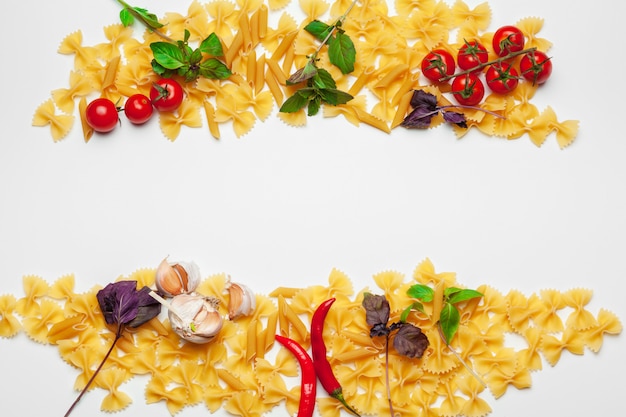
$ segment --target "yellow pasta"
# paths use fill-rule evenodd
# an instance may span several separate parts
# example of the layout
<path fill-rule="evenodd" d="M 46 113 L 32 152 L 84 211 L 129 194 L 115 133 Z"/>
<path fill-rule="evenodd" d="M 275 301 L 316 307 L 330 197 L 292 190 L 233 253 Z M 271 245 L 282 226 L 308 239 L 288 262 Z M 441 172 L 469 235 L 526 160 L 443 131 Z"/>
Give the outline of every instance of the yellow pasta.
<path fill-rule="evenodd" d="M 70 74 L 70 87 L 53 90 L 51 94 L 55 104 L 59 109 L 68 114 L 73 112 L 75 104 L 75 99 L 85 96 L 93 91 L 91 80 L 82 73 L 73 70 Z"/>
<path fill-rule="evenodd" d="M 13 337 L 21 330 L 22 326 L 20 322 L 13 314 L 16 304 L 16 300 L 14 296 L 10 295 L 0 295 L 0 337 Z"/>
<path fill-rule="evenodd" d="M 203 104 L 205 110 L 205 114 L 208 124 L 209 130 L 212 136 L 216 139 L 220 139 L 219 125 L 216 120 L 215 115 L 215 109 L 211 103 L 206 99 Z"/>
<path fill-rule="evenodd" d="M 369 125 L 376 128 L 385 133 L 390 133 L 390 129 L 386 122 L 365 111 L 364 111 L 357 107 L 354 108 L 357 117 L 360 121 Z"/>
<path fill-rule="evenodd" d="M 287 388 L 286 379 L 298 376 L 299 367 L 294 357 L 283 348 L 265 358 L 265 353 L 275 349 L 274 334 L 279 332 L 293 338 L 308 348 L 310 320 L 317 306 L 330 297 L 337 298 L 325 321 L 324 337 L 329 350 L 328 358 L 349 402 L 363 413 L 382 413 L 389 409 L 385 396 L 375 394 L 385 392 L 384 369 L 384 338 L 370 337 L 361 301 L 367 288 L 355 293 L 349 278 L 341 270 L 333 269 L 328 276 L 326 285 L 313 285 L 303 288 L 278 287 L 268 296 L 257 295 L 257 308 L 253 316 L 226 322 L 213 343 L 201 346 L 183 342 L 170 330 L 167 319 L 155 318 L 139 328 L 123 333 L 95 384 L 107 393 L 101 407 L 109 412 L 123 409 L 133 400 L 118 388 L 133 375 L 150 374 L 145 391 L 146 403 L 162 402 L 173 416 L 185 407 L 203 402 L 209 409 L 239 412 L 245 408 L 249 415 L 262 414 L 273 407 L 282 406 L 289 412 L 296 412 L 299 399 L 298 387 Z M 564 352 L 581 355 L 585 347 L 598 352 L 606 335 L 622 333 L 622 325 L 615 315 L 603 309 L 591 320 L 586 309 L 592 291 L 577 289 L 559 291 L 552 289 L 529 295 L 513 290 L 504 295 L 489 285 L 478 286 L 484 297 L 461 305 L 461 324 L 450 348 L 443 343 L 435 321 L 428 320 L 422 313 L 409 315 L 408 320 L 420 325 L 431 343 L 422 359 L 407 359 L 390 350 L 389 373 L 394 383 L 390 391 L 395 411 L 416 416 L 421 410 L 453 416 L 481 416 L 489 413 L 490 407 L 482 395 L 486 385 L 493 396 L 499 398 L 512 388 L 523 389 L 531 386 L 531 371 L 542 369 L 543 360 L 554 367 Z M 25 297 L 0 296 L 0 336 L 15 334 L 22 326 L 30 337 L 39 342 L 56 345 L 63 359 L 78 370 L 74 388 L 82 389 L 113 340 L 114 328 L 105 324 L 95 299 L 96 288 L 82 294 L 75 293 L 73 275 L 58 278 L 52 285 L 37 276 L 23 277 Z M 427 258 L 415 268 L 411 282 L 406 282 L 403 274 L 391 270 L 373 274 L 374 292 L 385 293 L 392 306 L 392 321 L 397 321 L 397 312 L 412 301 L 404 293 L 415 281 L 433 286 L 437 299 L 448 287 L 462 288 L 453 272 L 438 272 Z M 224 297 L 225 273 L 203 279 L 199 289 L 220 299 L 219 309 L 224 316 L 228 314 Z M 133 278 L 143 285 L 154 286 L 155 269 L 143 268 L 117 280 Z M 341 405 L 321 395 L 317 406 L 323 416 L 340 413 Z M 522 348 L 508 347 L 504 336 L 513 331 L 526 342 Z M 555 315 L 568 317 L 561 331 L 555 331 Z M 441 308 L 428 303 L 425 311 L 435 314 Z M 475 377 L 458 361 L 462 358 L 475 373 Z M 19 305 L 24 317 L 13 315 Z"/>
<path fill-rule="evenodd" d="M 305 18 L 299 23 L 287 12 L 277 12 L 291 2 L 287 0 L 265 2 L 261 0 L 233 2 L 218 0 L 205 3 L 193 0 L 184 14 L 169 12 L 162 19 L 164 33 L 172 39 L 183 39 L 185 29 L 190 33 L 189 43 L 198 43 L 209 33 L 216 33 L 224 49 L 223 60 L 233 73 L 228 80 L 209 80 L 216 97 L 224 94 L 230 84 L 239 84 L 245 79 L 253 89 L 255 97 L 267 91 L 279 109 L 287 91 L 292 95 L 296 88 L 285 86 L 287 76 L 303 66 L 312 54 L 317 54 L 317 65 L 330 72 L 339 89 L 352 95 L 354 99 L 341 106 L 323 106 L 324 117 L 342 116 L 353 125 L 359 126 L 363 123 L 387 133 L 400 125 L 408 110 L 405 94 L 419 86 L 420 74 L 413 68 L 418 68 L 424 55 L 436 47 L 455 52 L 467 40 L 476 40 L 489 45 L 492 33 L 486 32 L 491 20 L 491 9 L 485 1 L 471 9 L 463 0 L 455 2 L 404 0 L 395 3 L 395 16 L 384 1 L 356 3 L 341 27 L 354 43 L 356 54 L 353 74 L 343 74 L 330 61 L 327 47 L 317 51 L 320 41 L 302 28 L 313 19 L 330 23 L 352 6 L 350 1 L 303 0 L 298 3 Z M 83 113 L 80 102 L 91 91 L 118 103 L 136 93 L 147 94 L 157 76 L 151 66 L 152 55 L 150 43 L 164 40 L 153 31 L 144 31 L 142 38 L 132 37 L 132 28 L 114 24 L 104 28 L 105 42 L 92 46 L 83 45 L 82 31 L 76 31 L 66 36 L 59 47 L 59 53 L 74 55 L 74 73 L 83 75 L 78 83 L 71 81 L 69 86 L 53 90 L 54 106 L 43 105 L 37 110 L 33 125 L 40 126 L 50 125 L 53 140 L 62 140 L 72 127 L 70 115 L 79 99 L 79 115 Z M 514 93 L 504 96 L 489 94 L 481 104 L 482 108 L 495 114 L 463 108 L 468 127 L 451 126 L 457 138 L 465 137 L 470 130 L 477 129 L 486 135 L 515 139 L 526 136 L 538 147 L 553 133 L 559 147 L 564 148 L 572 143 L 578 132 L 578 120 L 557 120 L 551 107 L 540 113 L 529 100 L 538 86 L 522 81 Z M 219 137 L 219 125 L 231 121 L 238 138 L 254 126 L 248 113 L 224 115 L 218 121 L 213 117 L 202 93 L 206 91 L 207 80 L 201 76 L 196 82 L 184 85 L 186 96 L 197 109 L 204 108 L 204 120 L 212 137 Z M 517 21 L 527 40 L 527 46 L 547 50 L 552 44 L 539 36 L 543 26 L 543 18 L 529 17 Z M 288 114 L 278 112 L 277 117 L 290 126 L 299 127 L 307 125 L 306 111 Z M 441 93 L 449 95 L 449 88 L 426 86 L 425 90 L 434 91 L 442 105 L 452 104 Z M 174 140 L 184 125 L 173 123 L 162 131 L 167 139 Z M 93 134 L 82 117 L 84 141 L 89 141 Z M 264 120 L 272 113 L 264 103 L 264 112 L 254 112 L 258 120 Z M 431 120 L 431 128 L 444 124 L 443 116 L 438 115 Z M 216 109 L 220 107 L 212 96 L 208 103 Z M 270 10 L 281 14 L 278 19 L 270 19 Z M 55 115 L 55 107 L 68 115 Z M 369 101 L 364 100 L 368 93 L 375 98 Z M 456 39 L 449 39 L 453 32 Z"/>
<path fill-rule="evenodd" d="M 49 125 L 52 137 L 54 141 L 58 141 L 64 138 L 69 133 L 74 121 L 74 116 L 62 114 L 57 114 L 55 106 L 52 99 L 48 99 L 37 108 L 33 117 L 32 126 L 45 126 Z"/>

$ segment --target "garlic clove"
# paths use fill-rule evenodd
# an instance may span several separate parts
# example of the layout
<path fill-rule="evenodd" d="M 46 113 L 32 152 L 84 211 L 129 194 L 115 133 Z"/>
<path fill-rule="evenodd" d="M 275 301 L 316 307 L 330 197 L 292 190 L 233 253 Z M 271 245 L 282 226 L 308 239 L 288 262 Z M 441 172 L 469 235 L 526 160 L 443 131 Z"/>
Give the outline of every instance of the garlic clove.
<path fill-rule="evenodd" d="M 228 311 L 229 309 L 229 319 L 232 320 L 238 317 L 252 314 L 256 307 L 256 299 L 255 295 L 250 288 L 245 285 L 231 282 L 229 277 L 226 286 L 229 296 Z"/>
<path fill-rule="evenodd" d="M 217 308 L 219 300 L 212 297 L 207 297 L 197 294 L 181 294 L 173 297 L 170 304 L 171 308 L 168 312 L 171 327 L 180 337 L 187 341 L 200 344 L 210 342 L 221 331 L 223 324 L 223 320 Z"/>
<path fill-rule="evenodd" d="M 197 288 L 201 280 L 199 269 L 197 265 L 193 262 L 176 262 L 170 263 L 166 258 L 161 261 L 156 272 L 155 283 L 159 291 L 168 296 L 172 297 L 181 294 L 191 293 Z"/>

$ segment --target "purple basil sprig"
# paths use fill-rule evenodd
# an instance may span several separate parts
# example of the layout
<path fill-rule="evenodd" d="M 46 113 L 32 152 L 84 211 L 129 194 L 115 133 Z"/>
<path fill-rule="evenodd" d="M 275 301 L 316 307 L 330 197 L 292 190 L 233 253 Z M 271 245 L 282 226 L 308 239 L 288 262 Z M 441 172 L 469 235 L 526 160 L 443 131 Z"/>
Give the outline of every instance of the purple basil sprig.
<path fill-rule="evenodd" d="M 150 288 L 144 286 L 141 290 L 137 290 L 137 281 L 119 281 L 114 283 L 110 283 L 96 294 L 97 301 L 107 324 L 113 325 L 117 325 L 115 337 L 109 349 L 98 367 L 76 399 L 64 416 L 68 417 L 76 405 L 87 391 L 90 386 L 108 358 L 117 342 L 121 337 L 124 329 L 127 327 L 135 328 L 145 323 L 160 314 L 161 304 L 150 295 Z"/>
<path fill-rule="evenodd" d="M 413 109 L 403 121 L 401 125 L 407 128 L 417 128 L 424 129 L 430 127 L 432 118 L 438 114 L 441 113 L 445 121 L 454 124 L 463 128 L 467 128 L 466 118 L 462 113 L 446 110 L 450 108 L 459 106 L 439 106 L 435 95 L 426 92 L 422 90 L 414 90 L 410 103 Z"/>

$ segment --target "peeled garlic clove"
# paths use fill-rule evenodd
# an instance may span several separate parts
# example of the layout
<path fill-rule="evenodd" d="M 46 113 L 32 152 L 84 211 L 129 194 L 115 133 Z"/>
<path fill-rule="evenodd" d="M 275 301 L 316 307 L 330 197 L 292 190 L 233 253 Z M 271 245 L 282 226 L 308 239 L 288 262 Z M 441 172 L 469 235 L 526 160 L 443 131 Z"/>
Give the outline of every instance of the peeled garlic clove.
<path fill-rule="evenodd" d="M 212 297 L 207 297 L 197 294 L 180 294 L 172 298 L 168 315 L 172 329 L 182 338 L 187 341 L 198 344 L 210 342 L 219 332 L 223 325 L 223 320 L 217 308 L 219 300 Z"/>
<path fill-rule="evenodd" d="M 229 301 L 228 305 L 229 315 L 229 319 L 232 320 L 240 316 L 246 316 L 251 314 L 256 308 L 256 298 L 254 293 L 245 285 L 231 282 L 229 278 L 226 284 L 226 289 L 229 295 Z"/>
<path fill-rule="evenodd" d="M 159 291 L 168 296 L 172 297 L 181 294 L 191 293 L 197 288 L 201 280 L 199 269 L 197 265 L 193 262 L 181 262 L 169 263 L 165 257 L 161 262 L 156 271 L 155 283 Z"/>

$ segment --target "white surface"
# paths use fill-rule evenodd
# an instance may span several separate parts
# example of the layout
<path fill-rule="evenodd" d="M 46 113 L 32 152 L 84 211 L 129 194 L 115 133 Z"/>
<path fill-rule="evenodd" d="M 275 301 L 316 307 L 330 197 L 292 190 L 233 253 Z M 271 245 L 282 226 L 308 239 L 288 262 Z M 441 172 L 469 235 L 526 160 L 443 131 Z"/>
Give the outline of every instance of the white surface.
<path fill-rule="evenodd" d="M 156 120 L 141 130 L 127 125 L 110 135 L 84 144 L 78 124 L 64 141 L 54 144 L 47 129 L 30 127 L 34 110 L 54 89 L 66 86 L 73 60 L 55 53 L 60 42 L 71 31 L 82 29 L 87 46 L 104 41 L 102 26 L 117 22 L 118 5 L 113 1 L 58 0 L 54 2 L 10 2 L 4 6 L 2 32 L 3 45 L 0 158 L 0 293 L 21 294 L 21 276 L 34 273 L 51 282 L 67 272 L 76 274 L 78 291 L 145 267 L 155 267 L 166 254 L 198 262 L 204 276 L 225 271 L 263 294 L 280 285 L 324 283 L 333 266 L 347 272 L 358 289 L 372 284 L 371 275 L 389 268 L 409 275 L 420 261 L 429 256 L 438 270 L 456 271 L 460 282 L 472 288 L 485 282 L 504 292 L 515 287 L 528 294 L 546 288 L 588 287 L 595 291 L 590 309 L 607 308 L 626 320 L 624 247 L 626 234 L 626 201 L 624 188 L 626 144 L 622 132 L 624 88 L 617 75 L 588 68 L 593 59 L 609 59 L 614 50 L 614 28 L 622 26 L 619 14 L 580 0 L 565 3 L 528 0 L 513 7 L 505 0 L 489 0 L 493 12 L 491 30 L 530 15 L 546 18 L 542 36 L 553 42 L 554 74 L 533 100 L 541 108 L 551 104 L 560 119 L 580 119 L 581 129 L 575 144 L 562 152 L 552 135 L 541 149 L 525 138 L 510 142 L 475 134 L 458 141 L 446 126 L 430 132 L 396 130 L 390 137 L 366 127 L 355 128 L 342 119 L 311 119 L 306 129 L 289 128 L 273 117 L 239 140 L 226 127 L 221 141 L 213 140 L 205 129 L 186 129 L 173 144 L 158 131 Z M 625 335 L 607 338 L 600 354 L 564 355 L 556 367 L 533 373 L 533 388 L 519 392 L 511 388 L 499 401 L 487 398 L 495 416 L 562 415 L 580 417 L 597 414 L 618 415 L 622 405 L 626 342 Z M 62 361 L 54 347 L 37 345 L 22 335 L 13 339 L 0 339 L 0 397 L 3 415 L 62 415 L 73 400 L 75 371 Z M 170 415 L 163 404 L 145 406 L 143 395 L 144 381 L 138 378 L 129 385 L 135 403 L 121 415 Z M 161 16 L 167 11 L 186 12 L 189 3 L 158 0 L 135 2 Z M 97 415 L 103 392 L 91 391 L 73 415 Z M 204 407 L 183 410 L 181 416 L 207 415 Z M 620 68 L 597 63 L 598 68 Z"/>

